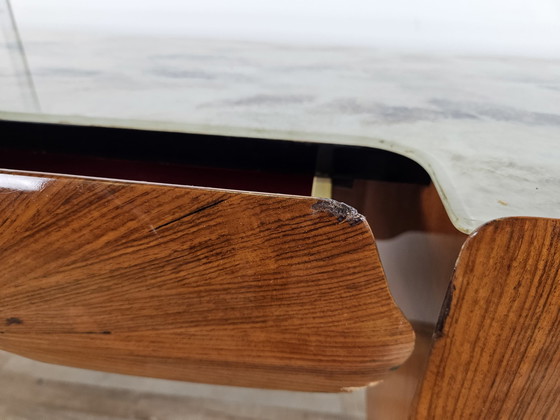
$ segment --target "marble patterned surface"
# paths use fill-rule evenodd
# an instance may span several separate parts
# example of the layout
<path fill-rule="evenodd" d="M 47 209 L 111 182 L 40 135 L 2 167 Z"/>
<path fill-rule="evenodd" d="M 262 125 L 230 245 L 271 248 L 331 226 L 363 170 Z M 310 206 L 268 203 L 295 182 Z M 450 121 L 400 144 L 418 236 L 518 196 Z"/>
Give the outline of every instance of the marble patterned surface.
<path fill-rule="evenodd" d="M 93 33 L 41 31 L 25 32 L 23 39 L 40 106 L 39 114 L 25 106 L 25 94 L 17 69 L 9 63 L 9 45 L 0 45 L 0 119 L 42 121 L 115 126 L 366 146 L 394 151 L 409 157 L 421 164 L 434 180 L 452 221 L 460 231 L 470 232 L 489 220 L 509 216 L 531 216 L 560 218 L 560 60 L 518 58 L 399 54 L 367 48 L 329 48 L 232 42 L 216 40 L 131 36 L 105 36 Z"/>

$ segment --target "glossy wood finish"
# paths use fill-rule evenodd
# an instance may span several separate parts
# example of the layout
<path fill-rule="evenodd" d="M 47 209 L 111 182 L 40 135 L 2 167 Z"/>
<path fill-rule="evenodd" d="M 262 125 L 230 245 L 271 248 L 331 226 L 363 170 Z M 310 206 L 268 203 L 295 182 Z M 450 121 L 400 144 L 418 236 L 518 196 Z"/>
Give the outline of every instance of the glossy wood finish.
<path fill-rule="evenodd" d="M 420 388 L 414 419 L 547 419 L 558 418 L 560 405 L 560 220 L 528 218 L 511 218 L 489 222 L 469 237 L 461 252 L 446 303 L 443 308 L 425 376 Z"/>
<path fill-rule="evenodd" d="M 379 379 L 406 360 L 413 347 L 414 334 L 389 294 L 371 231 L 362 216 L 346 205 L 330 200 L 218 190 L 17 173 L 1 173 L 0 178 L 0 320 L 0 348 L 42 361 L 129 374 L 211 383 L 298 390 L 337 391 L 364 385 Z"/>

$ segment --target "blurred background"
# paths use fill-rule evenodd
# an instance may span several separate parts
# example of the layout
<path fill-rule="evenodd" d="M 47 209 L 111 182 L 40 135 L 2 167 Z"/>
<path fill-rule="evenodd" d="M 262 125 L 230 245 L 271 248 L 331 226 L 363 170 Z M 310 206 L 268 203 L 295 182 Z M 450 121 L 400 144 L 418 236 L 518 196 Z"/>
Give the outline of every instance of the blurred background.
<path fill-rule="evenodd" d="M 78 2 L 70 0 L 53 0 L 46 2 L 26 0 L 12 0 L 12 5 L 22 36 L 34 29 L 65 30 L 108 33 L 195 37 L 307 45 L 366 46 L 391 50 L 412 50 L 418 52 L 513 55 L 540 57 L 558 57 L 560 53 L 560 3 L 556 0 L 462 0 L 458 1 L 432 0 L 417 1 L 403 0 L 381 1 L 353 0 L 327 0 L 266 2 L 251 0 L 209 0 L 197 2 L 176 0 L 140 1 L 126 0 L 114 1 Z"/>

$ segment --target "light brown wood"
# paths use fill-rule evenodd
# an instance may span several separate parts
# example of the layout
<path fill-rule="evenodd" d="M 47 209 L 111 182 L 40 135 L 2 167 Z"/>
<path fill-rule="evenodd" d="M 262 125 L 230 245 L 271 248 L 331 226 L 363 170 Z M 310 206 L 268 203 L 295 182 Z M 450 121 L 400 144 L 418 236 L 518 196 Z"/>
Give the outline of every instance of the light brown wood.
<path fill-rule="evenodd" d="M 0 174 L 0 320 L 0 349 L 43 361 L 121 373 L 211 383 L 297 390 L 338 391 L 376 381 L 402 363 L 412 351 L 414 334 L 389 294 L 371 231 L 363 217 L 350 207 L 331 200 L 77 178 L 7 173 Z"/>
<path fill-rule="evenodd" d="M 440 318 L 426 373 L 419 391 L 414 417 L 421 419 L 557 419 L 560 412 L 560 220 L 525 218 L 510 218 L 490 222 L 469 237 L 461 252 L 452 284 Z"/>

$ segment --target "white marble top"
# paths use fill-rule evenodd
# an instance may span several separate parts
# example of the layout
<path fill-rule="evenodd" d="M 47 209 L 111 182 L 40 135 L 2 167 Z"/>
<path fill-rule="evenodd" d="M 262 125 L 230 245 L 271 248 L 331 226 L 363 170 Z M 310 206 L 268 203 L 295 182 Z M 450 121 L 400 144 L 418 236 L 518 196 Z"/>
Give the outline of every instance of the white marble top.
<path fill-rule="evenodd" d="M 123 36 L 110 37 L 37 31 L 25 39 L 26 52 L 40 104 L 40 112 L 33 112 L 24 102 L 26 91 L 16 65 L 10 64 L 6 48 L 0 48 L 0 119 L 58 122 L 152 129 L 365 146 L 389 150 L 407 156 L 421 164 L 432 177 L 443 199 L 451 219 L 458 229 L 468 233 L 487 221 L 506 216 L 534 216 L 560 218 L 560 60 L 399 54 L 368 48 L 344 48 L 308 47 L 161 37 Z"/>

